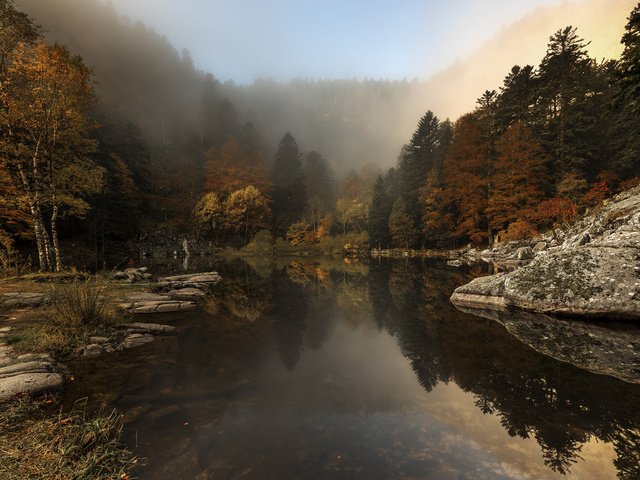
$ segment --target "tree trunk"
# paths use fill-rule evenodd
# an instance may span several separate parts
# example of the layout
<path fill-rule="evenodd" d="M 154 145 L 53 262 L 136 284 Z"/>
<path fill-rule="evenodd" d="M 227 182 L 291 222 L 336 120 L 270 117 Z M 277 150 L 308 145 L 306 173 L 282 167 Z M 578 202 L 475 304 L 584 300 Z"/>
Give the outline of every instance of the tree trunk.
<path fill-rule="evenodd" d="M 31 205 L 30 208 L 32 219 L 38 254 L 39 268 L 40 271 L 47 270 L 48 268 L 48 263 L 45 250 L 44 239 L 43 235 L 41 222 L 38 216 L 38 211 L 35 205 Z"/>
<path fill-rule="evenodd" d="M 55 269 L 58 272 L 62 270 L 61 250 L 60 249 L 58 235 L 57 231 L 57 227 L 58 207 L 54 205 L 53 209 L 50 223 L 51 227 L 51 232 L 53 248 L 54 253 Z"/>

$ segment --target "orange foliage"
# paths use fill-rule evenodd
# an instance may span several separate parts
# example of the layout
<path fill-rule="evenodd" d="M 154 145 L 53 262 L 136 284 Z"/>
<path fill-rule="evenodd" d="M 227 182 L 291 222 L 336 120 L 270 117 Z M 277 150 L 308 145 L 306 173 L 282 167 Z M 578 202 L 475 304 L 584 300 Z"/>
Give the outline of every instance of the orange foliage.
<path fill-rule="evenodd" d="M 619 186 L 621 190 L 628 190 L 637 186 L 640 185 L 640 177 L 636 176 L 636 177 L 631 178 L 621 182 Z"/>
<path fill-rule="evenodd" d="M 500 233 L 500 237 L 501 241 L 509 241 L 522 239 L 527 238 L 532 238 L 539 234 L 534 225 L 525 219 L 519 219 L 514 222 L 510 224 L 506 230 Z"/>
<path fill-rule="evenodd" d="M 205 177 L 203 190 L 217 193 L 222 195 L 226 195 L 251 185 L 255 186 L 259 190 L 264 193 L 270 192 L 272 185 L 268 178 L 264 158 L 242 146 L 237 139 L 231 137 L 218 149 L 211 149 L 205 154 L 204 173 Z"/>
<path fill-rule="evenodd" d="M 519 122 L 508 128 L 498 141 L 496 147 L 498 156 L 493 165 L 493 173 L 490 179 L 491 183 L 490 194 L 487 210 L 487 215 L 493 228 L 501 229 L 508 225 L 510 231 L 515 222 L 522 230 L 526 222 L 522 221 L 531 218 L 535 215 L 535 209 L 544 196 L 544 187 L 548 178 L 546 166 L 546 158 L 541 146 L 536 142 L 530 130 Z"/>
<path fill-rule="evenodd" d="M 577 217 L 577 205 L 569 199 L 564 198 L 554 197 L 555 198 L 547 199 L 540 203 L 536 216 L 540 220 L 544 223 L 548 224 L 563 223 L 568 223 Z"/>
<path fill-rule="evenodd" d="M 445 204 L 452 206 L 459 216 L 455 233 L 457 235 L 466 235 L 475 243 L 479 243 L 487 239 L 485 210 L 487 206 L 487 181 L 486 176 L 488 164 L 487 149 L 482 130 L 475 115 L 467 114 L 459 119 L 455 124 L 452 142 L 445 161 L 444 170 L 444 179 L 447 187 L 442 194 Z"/>
<path fill-rule="evenodd" d="M 600 204 L 607 197 L 610 192 L 610 189 L 604 181 L 600 181 L 593 184 L 591 188 L 584 194 L 582 199 L 584 204 L 588 206 L 594 206 Z"/>

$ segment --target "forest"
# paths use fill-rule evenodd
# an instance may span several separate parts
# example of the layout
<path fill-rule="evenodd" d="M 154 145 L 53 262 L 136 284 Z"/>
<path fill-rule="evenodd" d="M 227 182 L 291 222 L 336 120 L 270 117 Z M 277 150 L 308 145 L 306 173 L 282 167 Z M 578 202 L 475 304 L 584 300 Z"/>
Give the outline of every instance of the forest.
<path fill-rule="evenodd" d="M 0 262 L 5 269 L 31 264 L 43 270 L 61 270 L 80 254 L 91 259 L 90 265 L 105 266 L 122 252 L 135 252 L 140 242 L 184 238 L 221 247 L 269 243 L 302 249 L 316 245 L 355 243 L 365 248 L 454 248 L 470 243 L 489 246 L 497 242 L 530 237 L 565 224 L 613 194 L 640 184 L 640 4 L 629 14 L 620 58 L 596 60 L 587 53 L 588 41 L 571 25 L 552 33 L 540 65 L 512 66 L 499 90 L 480 91 L 475 109 L 455 120 L 439 119 L 428 107 L 399 152 L 391 152 L 383 134 L 385 124 L 407 104 L 418 81 L 296 79 L 285 85 L 263 78 L 248 86 L 219 81 L 214 74 L 197 70 L 188 51 L 178 52 L 165 38 L 139 22 L 130 21 L 96 0 L 49 2 L 0 0 Z"/>

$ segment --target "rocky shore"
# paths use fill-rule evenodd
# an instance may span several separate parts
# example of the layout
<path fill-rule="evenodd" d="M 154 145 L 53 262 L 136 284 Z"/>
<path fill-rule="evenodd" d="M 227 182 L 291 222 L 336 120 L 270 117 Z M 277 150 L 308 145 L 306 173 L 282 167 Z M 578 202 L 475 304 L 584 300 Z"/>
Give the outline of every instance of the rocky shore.
<path fill-rule="evenodd" d="M 50 355 L 37 353 L 17 355 L 5 341 L 12 330 L 12 326 L 0 327 L 0 404 L 17 396 L 35 397 L 48 393 L 52 393 L 62 390 L 65 381 L 70 374 L 65 366 Z M 138 292 L 129 294 L 118 300 L 117 306 L 129 315 L 186 311 L 195 309 L 198 302 L 210 294 L 212 289 L 222 278 L 215 271 L 159 278 L 156 282 L 148 283 L 152 292 Z M 130 322 L 117 325 L 119 333 L 112 338 L 96 336 L 89 338 L 87 344 L 76 349 L 72 355 L 77 357 L 94 358 L 107 353 L 137 347 L 153 341 L 158 336 L 177 334 L 177 330 L 175 326 L 146 322 Z M 50 300 L 44 293 L 4 293 L 0 299 L 0 305 L 6 310 L 21 308 L 35 308 L 45 306 Z M 151 276 L 142 268 L 114 274 L 113 280 L 131 283 L 151 280 Z"/>
<path fill-rule="evenodd" d="M 519 247 L 514 256 L 501 259 L 520 261 L 526 264 L 510 272 L 479 278 L 455 290 L 450 300 L 458 307 L 504 311 L 516 310 L 581 318 L 640 320 L 640 186 L 612 198 L 595 211 L 583 218 L 562 234 L 563 240 L 555 245 L 547 238 L 536 239 L 536 246 Z M 480 256 L 501 260 L 493 251 L 486 251 Z"/>

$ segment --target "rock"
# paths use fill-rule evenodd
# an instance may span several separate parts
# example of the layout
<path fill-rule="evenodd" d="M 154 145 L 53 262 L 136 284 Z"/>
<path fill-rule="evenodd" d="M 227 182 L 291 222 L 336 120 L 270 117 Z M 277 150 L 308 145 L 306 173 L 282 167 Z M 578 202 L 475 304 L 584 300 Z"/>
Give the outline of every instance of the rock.
<path fill-rule="evenodd" d="M 123 424 L 128 424 L 136 421 L 151 408 L 147 403 L 146 405 L 140 405 L 132 408 L 128 410 L 123 414 L 122 419 Z"/>
<path fill-rule="evenodd" d="M 14 308 L 17 307 L 36 307 L 41 306 L 48 302 L 47 296 L 43 293 L 21 292 L 11 292 L 7 293 L 3 293 L 0 302 L 4 307 Z"/>
<path fill-rule="evenodd" d="M 543 251 L 547 249 L 547 243 L 545 242 L 538 242 L 532 249 L 532 251 L 536 254 Z"/>
<path fill-rule="evenodd" d="M 149 334 L 142 334 L 134 333 L 127 336 L 123 342 L 122 345 L 125 349 L 137 347 L 151 342 L 154 340 L 154 336 Z"/>
<path fill-rule="evenodd" d="M 0 379 L 0 403 L 19 395 L 29 395 L 33 397 L 52 392 L 61 390 L 63 386 L 63 376 L 57 373 L 24 373 L 9 377 Z"/>
<path fill-rule="evenodd" d="M 95 343 L 85 346 L 82 350 L 81 356 L 85 358 L 95 358 L 100 356 L 105 353 L 105 351 L 102 345 Z"/>
<path fill-rule="evenodd" d="M 191 310 L 196 308 L 196 304 L 191 302 L 181 301 L 157 301 L 155 302 L 142 302 L 134 304 L 130 309 L 130 312 L 136 314 L 162 313 L 182 311 Z"/>
<path fill-rule="evenodd" d="M 455 267 L 462 267 L 466 263 L 461 260 L 450 260 L 446 262 L 447 264 L 447 265 Z"/>
<path fill-rule="evenodd" d="M 142 302 L 165 301 L 171 299 L 167 295 L 163 295 L 151 293 L 143 292 L 134 292 L 126 296 L 126 301 L 133 303 Z"/>
<path fill-rule="evenodd" d="M 205 292 L 199 289 L 195 288 L 182 288 L 182 289 L 167 291 L 167 295 L 171 297 L 172 299 L 194 301 L 198 301 L 203 300 L 206 296 Z"/>
<path fill-rule="evenodd" d="M 114 280 L 123 281 L 130 283 L 134 283 L 142 281 L 151 278 L 151 275 L 147 273 L 148 269 L 145 267 L 138 268 L 128 268 L 123 271 L 117 271 L 110 277 Z"/>
<path fill-rule="evenodd" d="M 93 344 L 104 344 L 109 342 L 109 338 L 101 336 L 93 336 L 89 338 L 89 342 Z"/>
<path fill-rule="evenodd" d="M 616 197 L 607 205 L 591 216 L 583 219 L 573 227 L 562 246 L 548 250 L 546 254 L 537 256 L 532 262 L 508 274 L 479 278 L 457 289 L 450 300 L 457 306 L 504 310 L 513 307 L 533 312 L 588 317 L 631 319 L 640 320 L 640 186 Z"/>
<path fill-rule="evenodd" d="M 112 274 L 111 279 L 120 281 L 121 280 L 128 280 L 129 276 L 126 273 L 119 271 Z"/>
<path fill-rule="evenodd" d="M 525 246 L 526 247 L 521 247 L 516 250 L 512 257 L 517 260 L 528 260 L 533 259 L 535 255 L 531 247 Z"/>
<path fill-rule="evenodd" d="M 27 354 L 23 354 L 16 357 L 16 360 L 22 362 L 29 362 L 33 361 L 54 363 L 54 359 L 48 354 L 41 354 L 29 353 Z"/>
<path fill-rule="evenodd" d="M 0 379 L 26 373 L 47 373 L 52 372 L 53 367 L 51 363 L 38 361 L 30 361 L 28 362 L 22 362 L 16 363 L 0 368 Z"/>
<path fill-rule="evenodd" d="M 176 327 L 168 325 L 166 325 L 151 323 L 133 322 L 135 323 L 131 323 L 123 325 L 129 331 L 133 333 L 146 333 L 158 335 L 167 335 L 176 333 Z"/>

